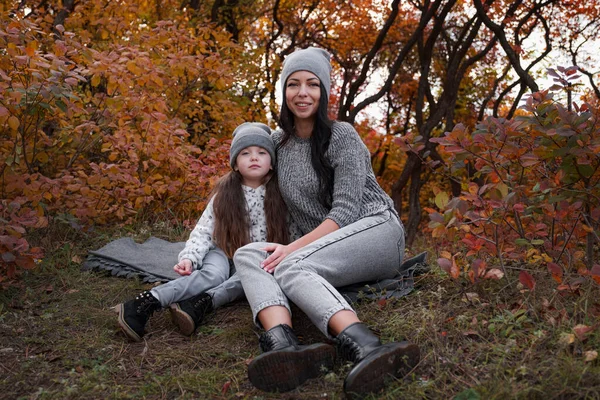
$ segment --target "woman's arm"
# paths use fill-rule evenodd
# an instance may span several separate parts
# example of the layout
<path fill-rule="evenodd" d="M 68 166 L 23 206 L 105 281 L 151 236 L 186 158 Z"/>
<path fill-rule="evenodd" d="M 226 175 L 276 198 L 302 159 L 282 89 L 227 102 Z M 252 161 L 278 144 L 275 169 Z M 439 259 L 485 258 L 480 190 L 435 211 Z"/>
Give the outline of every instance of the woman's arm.
<path fill-rule="evenodd" d="M 268 252 L 272 252 L 272 254 L 261 263 L 261 267 L 267 272 L 272 273 L 280 262 L 291 253 L 317 240 L 326 235 L 339 229 L 338 224 L 329 219 L 325 219 L 317 228 L 288 245 L 274 244 L 270 244 L 262 249 Z"/>

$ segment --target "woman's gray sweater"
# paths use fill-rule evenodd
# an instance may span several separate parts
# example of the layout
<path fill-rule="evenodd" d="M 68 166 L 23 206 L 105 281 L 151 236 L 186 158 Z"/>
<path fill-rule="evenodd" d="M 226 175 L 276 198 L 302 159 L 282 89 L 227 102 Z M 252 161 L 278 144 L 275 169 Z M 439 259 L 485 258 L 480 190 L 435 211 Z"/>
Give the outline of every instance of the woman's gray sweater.
<path fill-rule="evenodd" d="M 313 230 L 327 218 L 337 223 L 340 228 L 350 224 L 362 218 L 380 213 L 388 209 L 397 215 L 391 199 L 378 184 L 372 168 L 370 153 L 358 134 L 351 124 L 344 122 L 334 122 L 330 143 L 326 156 L 334 170 L 333 200 L 331 209 L 325 208 L 319 201 L 319 182 L 311 163 L 310 139 L 303 139 L 293 135 L 283 146 L 279 146 L 283 137 L 283 131 L 277 131 L 272 134 L 277 148 L 277 166 L 280 189 L 290 214 L 305 235 Z"/>

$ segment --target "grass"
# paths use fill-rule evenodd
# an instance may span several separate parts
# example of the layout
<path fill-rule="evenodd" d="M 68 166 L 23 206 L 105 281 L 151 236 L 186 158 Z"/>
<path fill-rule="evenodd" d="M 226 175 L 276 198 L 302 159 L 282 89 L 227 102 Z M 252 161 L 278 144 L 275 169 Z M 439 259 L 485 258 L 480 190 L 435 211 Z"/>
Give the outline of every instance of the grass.
<path fill-rule="evenodd" d="M 259 331 L 251 324 L 251 314 L 245 302 L 238 302 L 220 310 L 190 338 L 180 335 L 170 322 L 168 312 L 157 313 L 151 318 L 145 340 L 139 343 L 128 342 L 119 330 L 111 307 L 151 287 L 138 281 L 79 271 L 88 250 L 96 249 L 113 239 L 127 235 L 143 240 L 151 234 L 173 241 L 185 240 L 186 232 L 169 229 L 165 224 L 84 233 L 59 225 L 49 228 L 33 240 L 46 249 L 47 257 L 38 268 L 23 275 L 19 286 L 0 291 L 0 399 L 343 399 L 342 384 L 349 367 L 340 362 L 332 372 L 285 394 L 264 393 L 252 387 L 246 376 L 246 364 L 259 353 L 257 342 Z M 600 347 L 598 324 L 600 301 L 598 286 L 592 282 L 584 283 L 577 292 L 557 291 L 544 270 L 535 275 L 537 287 L 533 293 L 518 286 L 516 272 L 499 281 L 486 281 L 475 286 L 461 281 L 451 281 L 433 265 L 432 271 L 418 278 L 416 291 L 404 298 L 386 302 L 369 301 L 356 305 L 359 316 L 380 333 L 383 341 L 408 339 L 419 344 L 423 357 L 417 368 L 404 378 L 390 383 L 385 392 L 374 395 L 372 399 L 600 399 L 600 359 L 589 360 Z M 307 343 L 325 340 L 301 312 L 296 310 L 294 317 L 295 328 Z M 574 327 L 584 325 L 595 328 L 578 336 Z"/>

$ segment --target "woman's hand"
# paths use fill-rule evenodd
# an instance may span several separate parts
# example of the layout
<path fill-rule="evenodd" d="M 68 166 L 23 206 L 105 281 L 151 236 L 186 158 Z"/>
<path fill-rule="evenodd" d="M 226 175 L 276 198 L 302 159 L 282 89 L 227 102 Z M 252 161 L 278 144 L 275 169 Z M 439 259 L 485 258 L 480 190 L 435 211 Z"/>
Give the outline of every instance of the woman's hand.
<path fill-rule="evenodd" d="M 261 263 L 261 267 L 268 273 L 272 273 L 281 261 L 282 261 L 291 253 L 302 248 L 307 245 L 324 236 L 339 229 L 337 223 L 330 219 L 325 219 L 317 228 L 288 245 L 283 245 L 274 243 L 266 246 L 262 250 L 272 253 Z"/>
<path fill-rule="evenodd" d="M 176 272 L 180 275 L 183 276 L 190 275 L 192 272 L 192 268 L 193 266 L 191 260 L 187 259 L 182 259 L 180 262 L 173 267 L 175 271 Z"/>
<path fill-rule="evenodd" d="M 289 245 L 274 244 L 270 244 L 265 247 L 262 250 L 272 253 L 261 263 L 261 267 L 268 273 L 273 273 L 278 264 L 282 261 L 293 251 Z"/>

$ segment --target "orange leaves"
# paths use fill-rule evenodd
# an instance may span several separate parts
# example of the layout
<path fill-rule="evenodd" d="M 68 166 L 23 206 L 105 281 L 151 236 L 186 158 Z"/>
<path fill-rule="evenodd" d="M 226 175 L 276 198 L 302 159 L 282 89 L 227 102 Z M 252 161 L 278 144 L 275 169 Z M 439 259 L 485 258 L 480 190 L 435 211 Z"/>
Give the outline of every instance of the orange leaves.
<path fill-rule="evenodd" d="M 548 269 L 551 274 L 553 279 L 559 284 L 561 284 L 562 283 L 563 271 L 561 267 L 557 264 L 553 262 L 549 262 L 547 265 Z"/>
<path fill-rule="evenodd" d="M 12 115 L 8 118 L 8 122 L 7 120 L 9 126 L 13 131 L 17 131 L 18 127 L 19 127 L 20 123 L 19 119 L 16 116 Z"/>

